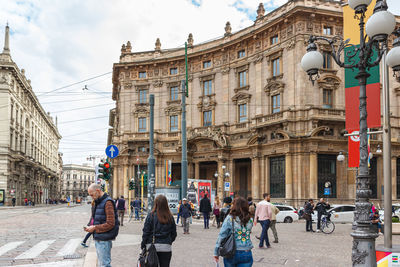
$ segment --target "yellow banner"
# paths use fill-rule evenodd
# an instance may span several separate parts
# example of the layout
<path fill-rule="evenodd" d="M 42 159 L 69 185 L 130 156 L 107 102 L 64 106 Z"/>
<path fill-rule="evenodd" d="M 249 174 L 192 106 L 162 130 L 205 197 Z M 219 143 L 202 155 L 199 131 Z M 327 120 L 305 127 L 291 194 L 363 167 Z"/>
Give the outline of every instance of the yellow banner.
<path fill-rule="evenodd" d="M 351 44 L 356 44 L 356 45 L 360 43 L 360 41 L 359 20 L 355 18 L 355 11 L 347 4 L 343 6 L 343 36 L 344 40 L 349 39 Z M 373 14 L 373 10 L 375 6 L 376 2 L 376 0 L 372 0 L 372 1 L 368 7 L 366 14 L 365 13 L 366 17 L 364 22 L 366 23 L 369 17 Z"/>

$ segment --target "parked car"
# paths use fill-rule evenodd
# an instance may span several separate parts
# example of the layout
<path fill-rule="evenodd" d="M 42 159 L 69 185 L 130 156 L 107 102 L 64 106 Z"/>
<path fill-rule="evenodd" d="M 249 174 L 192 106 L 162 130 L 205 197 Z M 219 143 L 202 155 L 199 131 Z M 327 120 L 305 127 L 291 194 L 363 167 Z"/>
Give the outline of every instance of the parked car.
<path fill-rule="evenodd" d="M 393 218 L 397 218 L 400 219 L 400 204 L 393 204 L 392 207 L 392 216 Z M 384 210 L 383 208 L 379 210 L 380 219 L 383 221 L 384 221 Z M 394 213 L 393 211 L 394 209 Z"/>
<path fill-rule="evenodd" d="M 328 210 L 328 212 L 332 212 L 331 219 L 333 222 L 352 223 L 354 220 L 354 215 L 355 205 L 332 205 L 332 208 Z"/>
<path fill-rule="evenodd" d="M 278 222 L 291 223 L 294 221 L 298 221 L 299 219 L 299 217 L 297 211 L 294 207 L 291 206 L 278 204 L 279 205 L 275 205 L 280 211 L 276 216 L 276 221 Z"/>

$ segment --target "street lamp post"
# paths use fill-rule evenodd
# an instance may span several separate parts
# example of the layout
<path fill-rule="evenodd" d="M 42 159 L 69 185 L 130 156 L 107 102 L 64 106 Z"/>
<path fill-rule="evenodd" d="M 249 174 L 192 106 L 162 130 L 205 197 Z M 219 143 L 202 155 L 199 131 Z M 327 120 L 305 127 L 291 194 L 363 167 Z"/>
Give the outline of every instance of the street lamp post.
<path fill-rule="evenodd" d="M 352 255 L 352 260 L 353 266 L 376 266 L 375 244 L 375 240 L 378 234 L 372 229 L 369 216 L 372 204 L 368 201 L 371 195 L 370 182 L 370 178 L 368 166 L 368 154 L 366 85 L 367 79 L 370 75 L 366 70 L 370 68 L 378 65 L 386 51 L 388 36 L 394 31 L 396 22 L 394 15 L 387 11 L 388 7 L 385 1 L 377 0 L 373 14 L 368 20 L 366 24 L 366 29 L 367 36 L 364 35 L 365 15 L 368 6 L 372 0 L 349 0 L 348 3 L 351 8 L 355 10 L 355 16 L 359 20 L 360 34 L 360 43 L 358 47 L 354 45 L 349 44 L 349 39 L 344 41 L 341 37 L 335 37 L 332 39 L 316 36 L 310 36 L 306 54 L 303 57 L 301 63 L 302 68 L 306 71 L 313 83 L 319 76 L 318 72 L 323 66 L 323 55 L 317 51 L 317 46 L 315 41 L 321 41 L 326 42 L 330 45 L 332 50 L 331 55 L 334 60 L 340 67 L 347 68 L 357 68 L 359 72 L 356 77 L 360 86 L 359 104 L 360 114 L 359 130 L 360 140 L 360 156 L 359 169 L 357 177 L 356 199 L 354 217 L 356 228 L 351 234 L 353 238 Z M 400 70 L 400 49 L 393 52 L 393 57 L 392 62 L 388 57 L 388 64 L 392 66 L 394 70 Z M 345 60 L 342 62 L 341 54 L 347 46 L 353 50 L 344 53 Z M 377 60 L 371 61 L 374 50 L 378 52 Z M 357 63 L 356 57 L 360 58 Z"/>

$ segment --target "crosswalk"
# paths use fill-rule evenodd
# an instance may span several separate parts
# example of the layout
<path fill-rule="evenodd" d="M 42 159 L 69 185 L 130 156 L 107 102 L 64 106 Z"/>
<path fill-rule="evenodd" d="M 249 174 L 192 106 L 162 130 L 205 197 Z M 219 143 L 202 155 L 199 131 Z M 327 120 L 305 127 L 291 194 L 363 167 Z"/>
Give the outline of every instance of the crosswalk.
<path fill-rule="evenodd" d="M 26 260 L 35 260 L 46 259 L 46 261 L 53 260 L 60 262 L 72 256 L 77 256 L 77 258 L 81 258 L 83 255 L 76 254 L 82 239 L 74 238 L 71 239 L 65 239 L 59 240 L 53 239 L 45 240 L 41 240 L 36 243 L 32 243 L 32 241 L 15 241 L 9 242 L 0 246 L 0 267 L 8 259 L 14 263 L 11 265 L 15 265 L 19 266 L 18 263 L 26 264 Z M 37 266 L 47 266 L 44 262 Z M 25 265 L 19 265 L 24 267 Z"/>

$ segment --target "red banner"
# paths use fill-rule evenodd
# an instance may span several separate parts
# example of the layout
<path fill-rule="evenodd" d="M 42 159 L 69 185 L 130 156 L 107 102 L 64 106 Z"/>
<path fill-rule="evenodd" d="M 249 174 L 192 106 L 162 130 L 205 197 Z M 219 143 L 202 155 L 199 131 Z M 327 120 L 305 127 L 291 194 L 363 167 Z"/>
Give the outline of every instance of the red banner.
<path fill-rule="evenodd" d="M 359 86 L 348 88 L 345 89 L 345 101 L 346 123 L 346 129 L 348 132 L 359 129 L 359 122 L 360 118 L 359 111 Z M 381 126 L 381 120 L 380 97 L 380 83 L 376 83 L 367 85 L 367 124 L 368 128 L 375 128 Z"/>
<path fill-rule="evenodd" d="M 359 139 L 359 135 L 354 135 L 356 136 L 349 136 L 348 139 L 348 167 L 352 168 L 353 167 L 358 167 L 359 165 L 360 156 L 359 151 L 359 143 L 360 145 Z M 356 131 L 349 132 L 349 134 L 352 134 L 359 133 L 358 130 Z"/>

